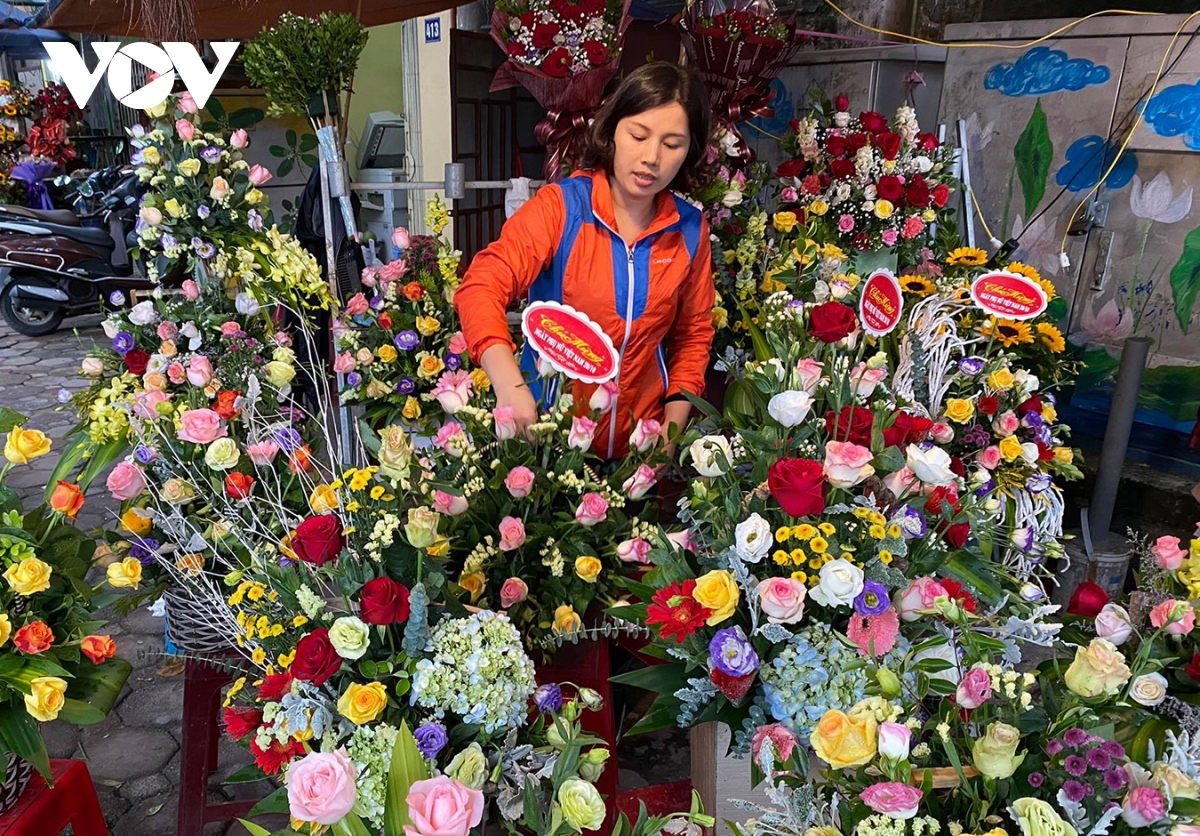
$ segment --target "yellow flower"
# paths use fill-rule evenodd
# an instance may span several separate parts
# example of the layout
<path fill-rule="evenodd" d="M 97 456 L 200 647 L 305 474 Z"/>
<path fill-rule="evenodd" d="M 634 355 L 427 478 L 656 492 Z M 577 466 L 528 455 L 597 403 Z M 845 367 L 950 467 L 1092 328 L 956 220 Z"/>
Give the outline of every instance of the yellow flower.
<path fill-rule="evenodd" d="M 984 337 L 994 339 L 1005 347 L 1010 347 L 1023 344 L 1030 344 L 1034 342 L 1033 333 L 1028 323 L 1006 319 L 997 320 L 993 318 L 984 323 L 981 328 L 981 332 Z"/>
<path fill-rule="evenodd" d="M 924 297 L 934 292 L 937 289 L 933 282 L 924 276 L 914 275 L 903 275 L 898 280 L 903 292 L 921 297 Z"/>
<path fill-rule="evenodd" d="M 602 568 L 601 560 L 593 556 L 581 556 L 576 559 L 574 566 L 576 575 L 586 583 L 595 583 Z"/>
<path fill-rule="evenodd" d="M 791 537 L 791 529 L 786 526 L 780 526 L 775 533 L 775 538 L 777 542 L 782 543 Z"/>
<path fill-rule="evenodd" d="M 1124 657 L 1110 641 L 1102 638 L 1096 638 L 1085 648 L 1078 648 L 1074 659 L 1064 675 L 1064 682 L 1069 690 L 1078 695 L 1085 698 L 1116 694 L 1130 678 L 1131 672 Z"/>
<path fill-rule="evenodd" d="M 946 403 L 945 413 L 947 420 L 960 424 L 964 424 L 971 420 L 975 413 L 975 408 L 970 400 L 959 398 L 949 398 Z"/>
<path fill-rule="evenodd" d="M 791 562 L 796 565 L 803 565 L 808 559 L 808 555 L 803 549 L 797 548 L 790 553 Z"/>
<path fill-rule="evenodd" d="M 490 381 L 485 371 L 481 367 L 471 371 L 469 376 L 475 389 L 482 391 L 488 391 L 491 387 Z"/>
<path fill-rule="evenodd" d="M 885 538 L 886 534 L 885 526 L 878 524 L 873 524 L 869 526 L 868 532 L 870 537 L 874 539 L 881 540 Z"/>
<path fill-rule="evenodd" d="M 252 664 L 261 665 L 265 662 L 266 654 L 264 649 L 260 646 L 252 650 L 251 658 Z"/>
<path fill-rule="evenodd" d="M 329 513 L 340 507 L 340 501 L 337 491 L 331 486 L 327 484 L 318 484 L 312 491 L 309 497 L 310 507 L 314 515 L 321 515 Z"/>
<path fill-rule="evenodd" d="M 1064 338 L 1060 330 L 1054 325 L 1047 323 L 1039 323 L 1036 327 L 1039 341 L 1052 353 L 1056 354 L 1064 352 L 1066 347 Z"/>
<path fill-rule="evenodd" d="M 563 604 L 557 608 L 554 613 L 553 630 L 556 634 L 563 635 L 570 635 L 580 630 L 582 625 L 582 620 L 571 605 L 567 604 Z"/>
<path fill-rule="evenodd" d="M 823 715 L 811 734 L 810 743 L 816 755 L 836 770 L 865 765 L 873 759 L 877 750 L 877 721 L 873 714 L 868 712 L 852 718 L 839 710 L 830 710 Z"/>
<path fill-rule="evenodd" d="M 143 537 L 149 533 L 152 527 L 152 517 L 149 511 L 136 507 L 131 507 L 122 514 L 120 519 L 121 525 L 124 530 L 137 536 Z"/>
<path fill-rule="evenodd" d="M 889 565 L 893 560 L 893 556 L 891 552 L 885 549 L 879 550 L 878 556 L 881 562 L 885 565 Z"/>
<path fill-rule="evenodd" d="M 810 524 L 804 523 L 793 528 L 792 532 L 794 537 L 804 540 L 810 539 L 816 535 L 817 529 Z"/>
<path fill-rule="evenodd" d="M 148 146 L 142 150 L 142 157 L 145 164 L 153 166 L 159 164 L 161 160 L 160 154 L 157 148 L 153 146 Z"/>
<path fill-rule="evenodd" d="M 1054 406 L 1046 402 L 1042 406 L 1041 414 L 1043 421 L 1049 424 L 1052 424 L 1057 421 L 1057 412 Z"/>
<path fill-rule="evenodd" d="M 999 442 L 999 450 L 1004 461 L 1009 462 L 1015 461 L 1021 457 L 1023 453 L 1023 449 L 1021 443 L 1015 435 L 1006 437 Z"/>
<path fill-rule="evenodd" d="M 4 449 L 4 456 L 10 463 L 24 465 L 48 453 L 51 447 L 51 442 L 41 431 L 33 430 L 25 430 L 20 426 L 14 426 L 8 434 Z"/>
<path fill-rule="evenodd" d="M 823 537 L 818 536 L 812 538 L 809 542 L 809 546 L 815 553 L 825 553 L 828 549 L 828 541 Z"/>
<path fill-rule="evenodd" d="M 483 592 L 486 581 L 485 575 L 481 572 L 475 572 L 461 577 L 459 581 L 459 585 L 470 594 L 472 604 L 479 599 Z"/>
<path fill-rule="evenodd" d="M 817 527 L 823 535 L 827 537 L 832 536 L 836 531 L 836 527 L 832 524 L 828 522 L 822 522 Z"/>
<path fill-rule="evenodd" d="M 953 265 L 980 266 L 984 264 L 988 261 L 989 257 L 987 252 L 981 249 L 973 247 L 959 247 L 950 252 L 946 260 L 948 264 Z"/>
<path fill-rule="evenodd" d="M 245 197 L 246 202 L 251 205 L 255 205 L 261 202 L 263 195 L 261 191 L 256 188 L 248 190 Z"/>
<path fill-rule="evenodd" d="M 172 217 L 177 218 L 181 216 L 185 210 L 175 197 L 164 201 L 164 208 Z"/>
<path fill-rule="evenodd" d="M 787 211 L 775 213 L 773 217 L 773 225 L 776 230 L 783 233 L 790 233 L 798 224 L 798 218 L 795 212 Z"/>
<path fill-rule="evenodd" d="M 994 391 L 1004 391 L 1010 389 L 1015 383 L 1015 377 L 1009 369 L 1005 368 L 1001 368 L 991 373 L 987 380 L 988 386 Z"/>
<path fill-rule="evenodd" d="M 47 589 L 50 585 L 51 567 L 36 557 L 29 557 L 11 566 L 4 572 L 3 576 L 17 595 L 29 596 Z"/>
<path fill-rule="evenodd" d="M 818 198 L 811 202 L 808 207 L 808 212 L 817 216 L 822 216 L 828 212 L 829 208 L 829 204 L 823 200 Z"/>
<path fill-rule="evenodd" d="M 1073 462 L 1074 452 L 1072 448 L 1066 447 L 1059 447 L 1054 449 L 1054 460 L 1061 464 L 1072 464 Z"/>
<path fill-rule="evenodd" d="M 736 256 L 736 251 L 732 249 L 724 251 L 723 256 L 724 264 L 728 265 L 732 264 L 735 260 Z"/>
<path fill-rule="evenodd" d="M 408 396 L 402 409 L 402 417 L 410 421 L 419 419 L 422 413 L 418 399 L 412 396 Z"/>
<path fill-rule="evenodd" d="M 30 682 L 31 693 L 24 696 L 25 705 L 28 713 L 37 720 L 41 722 L 49 722 L 55 720 L 65 704 L 65 692 L 67 688 L 67 681 L 57 677 L 35 677 Z"/>
<path fill-rule="evenodd" d="M 416 316 L 416 328 L 421 335 L 426 336 L 431 336 L 436 333 L 441 329 L 441 323 L 435 317 Z"/>
<path fill-rule="evenodd" d="M 179 557 L 176 562 L 177 569 L 182 572 L 194 576 L 199 576 L 204 567 L 205 560 L 201 553 L 187 553 Z"/>
<path fill-rule="evenodd" d="M 418 355 L 419 359 L 418 368 L 418 376 L 425 378 L 433 378 L 440 374 L 444 369 L 444 363 L 439 357 L 422 351 L 422 355 Z"/>
<path fill-rule="evenodd" d="M 926 208 L 922 213 L 922 218 L 926 223 L 930 223 L 936 220 L 937 215 L 935 210 L 931 208 Z"/>
<path fill-rule="evenodd" d="M 715 626 L 732 616 L 736 610 L 740 597 L 739 587 L 730 572 L 724 570 L 713 570 L 697 579 L 692 597 L 702 606 L 712 611 L 706 623 L 710 626 Z"/>
<path fill-rule="evenodd" d="M 889 219 L 894 212 L 894 206 L 889 200 L 880 199 L 875 202 L 874 209 L 875 216 L 881 219 Z"/>
<path fill-rule="evenodd" d="M 791 560 L 788 552 L 781 550 L 776 550 L 772 555 L 773 561 L 778 565 L 785 565 Z"/>
<path fill-rule="evenodd" d="M 729 313 L 724 307 L 716 306 L 712 310 L 712 317 L 713 327 L 718 330 L 724 330 L 728 325 Z"/>
<path fill-rule="evenodd" d="M 798 570 L 792 573 L 790 577 L 795 580 L 801 583 L 806 583 L 808 579 L 807 574 L 803 571 Z"/>
<path fill-rule="evenodd" d="M 448 539 L 441 539 L 426 548 L 426 554 L 432 557 L 439 558 L 445 557 L 448 553 L 450 544 Z"/>
<path fill-rule="evenodd" d="M 985 736 L 975 739 L 972 750 L 972 759 L 975 766 L 984 776 L 996 780 L 1003 780 L 1012 776 L 1016 769 L 1025 760 L 1025 754 L 1017 755 L 1016 751 L 1021 741 L 1021 734 L 1017 728 L 1001 722 L 994 722 L 988 726 Z"/>
<path fill-rule="evenodd" d="M 374 721 L 387 706 L 387 693 L 385 685 L 380 682 L 372 682 L 365 685 L 353 681 L 337 701 L 338 713 L 358 726 Z"/>
<path fill-rule="evenodd" d="M 388 363 L 394 362 L 397 359 L 398 355 L 397 349 L 388 343 L 379 347 L 377 351 L 378 356 L 381 361 Z"/>
<path fill-rule="evenodd" d="M 0 612 L 0 647 L 8 642 L 12 632 L 12 627 L 11 622 L 7 613 Z"/>
<path fill-rule="evenodd" d="M 133 557 L 128 557 L 121 561 L 110 564 L 107 569 L 107 579 L 110 585 L 115 588 L 126 588 L 137 589 L 142 578 L 142 566 L 139 560 Z"/>
<path fill-rule="evenodd" d="M 178 170 L 189 177 L 193 177 L 200 172 L 201 162 L 198 158 L 190 158 L 182 161 L 178 164 Z"/>

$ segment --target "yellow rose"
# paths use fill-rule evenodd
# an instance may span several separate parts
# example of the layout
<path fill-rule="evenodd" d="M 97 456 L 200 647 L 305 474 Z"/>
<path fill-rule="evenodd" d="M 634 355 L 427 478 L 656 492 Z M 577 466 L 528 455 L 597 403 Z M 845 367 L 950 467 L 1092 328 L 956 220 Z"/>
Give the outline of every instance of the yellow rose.
<path fill-rule="evenodd" d="M 201 165 L 201 161 L 196 158 L 189 158 L 178 163 L 178 170 L 189 177 L 193 177 L 200 171 Z"/>
<path fill-rule="evenodd" d="M 139 560 L 133 557 L 128 557 L 121 561 L 110 564 L 107 569 L 107 579 L 112 588 L 125 588 L 138 589 L 142 576 L 142 566 Z"/>
<path fill-rule="evenodd" d="M 385 344 L 378 349 L 378 356 L 381 361 L 389 363 L 393 362 L 398 358 L 398 353 L 395 347 L 389 344 Z"/>
<path fill-rule="evenodd" d="M 1008 436 L 1000 441 L 999 448 L 1003 460 L 1007 462 L 1012 462 L 1022 457 L 1023 451 L 1022 444 L 1016 436 Z"/>
<path fill-rule="evenodd" d="M 174 197 L 165 201 L 164 208 L 172 217 L 177 218 L 183 214 L 184 210 L 180 203 Z"/>
<path fill-rule="evenodd" d="M 416 328 L 421 335 L 426 336 L 431 336 L 436 333 L 441 329 L 441 323 L 435 317 L 418 316 L 416 319 Z"/>
<path fill-rule="evenodd" d="M 426 506 L 408 509 L 407 521 L 404 527 L 406 537 L 412 547 L 420 549 L 433 545 L 438 539 L 438 530 L 441 516 Z"/>
<path fill-rule="evenodd" d="M 817 199 L 810 203 L 808 209 L 809 213 L 818 216 L 822 216 L 828 212 L 829 208 L 828 203 L 821 199 Z"/>
<path fill-rule="evenodd" d="M 440 374 L 444 369 L 444 363 L 439 357 L 427 353 L 423 353 L 419 360 L 418 371 L 418 376 L 425 378 L 433 378 Z"/>
<path fill-rule="evenodd" d="M 126 531 L 142 538 L 149 533 L 152 527 L 152 516 L 150 512 L 138 507 L 131 507 L 122 514 L 120 519 L 122 528 Z"/>
<path fill-rule="evenodd" d="M 1046 402 L 1041 409 L 1041 418 L 1047 423 L 1055 423 L 1057 420 L 1057 412 L 1054 406 Z"/>
<path fill-rule="evenodd" d="M 587 583 L 595 583 L 602 568 L 602 564 L 600 560 L 593 556 L 581 556 L 576 559 L 574 566 L 575 571 L 578 577 Z"/>
<path fill-rule="evenodd" d="M 880 199 L 875 202 L 874 209 L 875 216 L 881 219 L 885 219 L 890 218 L 894 211 L 894 206 L 889 200 Z"/>
<path fill-rule="evenodd" d="M 251 205 L 255 205 L 261 202 L 263 196 L 261 191 L 256 188 L 249 189 L 245 196 L 245 201 Z"/>
<path fill-rule="evenodd" d="M 29 596 L 47 589 L 50 585 L 51 567 L 36 557 L 29 557 L 11 566 L 4 572 L 3 577 L 17 594 Z"/>
<path fill-rule="evenodd" d="M 713 570 L 697 579 L 692 597 L 702 606 L 713 611 L 707 621 L 708 626 L 714 626 L 729 618 L 736 610 L 740 597 L 739 589 L 731 573 L 725 570 Z"/>
<path fill-rule="evenodd" d="M 728 311 L 724 308 L 719 306 L 712 309 L 712 317 L 713 327 L 718 330 L 725 329 L 728 324 Z"/>
<path fill-rule="evenodd" d="M 990 374 L 987 381 L 989 387 L 995 391 L 1004 391 L 1012 387 L 1015 382 L 1015 378 L 1012 372 L 1008 368 L 1003 368 L 995 371 Z"/>
<path fill-rule="evenodd" d="M 43 722 L 49 722 L 55 720 L 65 703 L 65 692 L 67 688 L 67 681 L 57 677 L 35 677 L 30 682 L 31 693 L 24 696 L 25 705 L 28 713 L 37 720 Z"/>
<path fill-rule="evenodd" d="M 236 466 L 241 456 L 240 450 L 237 443 L 234 439 L 226 437 L 213 440 L 206 449 L 204 458 L 206 465 L 214 470 L 222 471 L 229 470 Z"/>
<path fill-rule="evenodd" d="M 8 434 L 4 449 L 4 456 L 10 463 L 23 465 L 27 464 L 32 460 L 48 453 L 51 447 L 51 442 L 42 432 L 35 430 L 25 430 L 19 426 L 14 426 Z"/>
<path fill-rule="evenodd" d="M 1130 678 L 1131 672 L 1124 657 L 1109 640 L 1097 637 L 1085 648 L 1078 648 L 1074 659 L 1065 674 L 1064 681 L 1068 689 L 1079 696 L 1086 698 L 1116 694 Z"/>
<path fill-rule="evenodd" d="M 1063 464 L 1073 464 L 1073 449 L 1066 447 L 1054 448 L 1054 458 L 1056 462 Z"/>
<path fill-rule="evenodd" d="M 925 209 L 922 213 L 922 218 L 926 223 L 930 223 L 936 220 L 937 215 L 935 210 L 931 209 Z"/>
<path fill-rule="evenodd" d="M 286 363 L 272 360 L 263 366 L 263 370 L 272 386 L 280 388 L 290 383 L 295 376 L 296 372 L 294 367 Z"/>
<path fill-rule="evenodd" d="M 338 713 L 357 725 L 362 725 L 376 719 L 387 706 L 387 690 L 382 682 L 374 682 L 364 685 L 355 682 L 350 684 L 337 702 Z"/>
<path fill-rule="evenodd" d="M 469 376 L 476 390 L 481 391 L 488 391 L 491 387 L 490 381 L 486 373 L 482 368 L 478 368 L 471 371 Z"/>
<path fill-rule="evenodd" d="M 470 594 L 472 604 L 479 599 L 483 593 L 485 587 L 486 581 L 485 575 L 480 571 L 460 577 L 459 585 Z"/>
<path fill-rule="evenodd" d="M 947 420 L 957 423 L 964 424 L 971 420 L 975 413 L 974 405 L 968 399 L 954 398 L 949 398 L 946 403 L 946 408 L 945 412 Z"/>
<path fill-rule="evenodd" d="M 816 755 L 836 770 L 864 765 L 873 759 L 877 751 L 877 721 L 872 713 L 863 713 L 853 718 L 838 710 L 829 710 L 823 715 L 810 736 L 810 743 Z"/>
<path fill-rule="evenodd" d="M 308 500 L 313 514 L 318 515 L 328 514 L 340 507 L 340 500 L 336 489 L 327 484 L 318 484 L 311 492 Z"/>
<path fill-rule="evenodd" d="M 0 613 L 0 647 L 7 643 L 12 633 L 12 627 L 11 622 L 7 613 Z"/>
<path fill-rule="evenodd" d="M 577 632 L 581 627 L 582 621 L 580 617 L 569 604 L 563 604 L 556 609 L 554 614 L 553 631 L 557 634 L 571 634 Z"/>
<path fill-rule="evenodd" d="M 379 462 L 381 475 L 392 478 L 397 478 L 405 474 L 411 462 L 413 451 L 408 434 L 402 426 L 390 425 L 380 431 L 380 447 L 376 455 Z"/>
<path fill-rule="evenodd" d="M 776 230 L 783 233 L 789 233 L 798 225 L 798 219 L 796 213 L 790 211 L 776 212 L 773 217 L 773 225 Z"/>
<path fill-rule="evenodd" d="M 1170 794 L 1173 799 L 1185 798 L 1190 799 L 1200 799 L 1200 783 L 1186 774 L 1176 767 L 1163 762 L 1159 762 L 1154 765 L 1152 772 L 1153 777 L 1163 784 L 1170 790 Z"/>
<path fill-rule="evenodd" d="M 422 413 L 418 400 L 412 396 L 408 396 L 402 409 L 402 416 L 407 420 L 416 420 L 420 418 Z"/>
<path fill-rule="evenodd" d="M 157 148 L 153 146 L 148 146 L 142 150 L 142 155 L 144 163 L 148 165 L 157 165 L 161 162 L 161 157 Z M 156 116 L 151 110 L 160 108 L 162 105 L 156 105 L 155 108 L 146 110 L 152 116 Z"/>
<path fill-rule="evenodd" d="M 975 740 L 972 750 L 972 756 L 975 767 L 986 777 L 1001 780 L 1009 778 L 1025 758 L 1025 754 L 1015 755 L 1021 740 L 1020 730 L 1012 726 L 1001 722 L 994 722 L 988 726 L 985 736 Z"/>

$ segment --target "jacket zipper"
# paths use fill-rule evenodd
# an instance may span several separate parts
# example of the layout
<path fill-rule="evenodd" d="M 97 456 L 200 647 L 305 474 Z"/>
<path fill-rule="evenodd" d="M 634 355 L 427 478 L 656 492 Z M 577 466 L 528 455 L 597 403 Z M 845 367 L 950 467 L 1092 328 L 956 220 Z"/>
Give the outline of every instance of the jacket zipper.
<path fill-rule="evenodd" d="M 625 247 L 627 255 L 627 302 L 625 316 L 625 333 L 618 355 L 619 360 L 617 381 L 619 386 L 620 368 L 631 335 L 635 286 L 634 250 L 636 243 L 631 247 L 602 219 L 596 216 L 600 223 L 622 242 Z M 619 390 L 614 399 L 610 415 L 610 426 L 607 457 L 612 459 L 615 443 L 615 436 L 619 403 Z"/>

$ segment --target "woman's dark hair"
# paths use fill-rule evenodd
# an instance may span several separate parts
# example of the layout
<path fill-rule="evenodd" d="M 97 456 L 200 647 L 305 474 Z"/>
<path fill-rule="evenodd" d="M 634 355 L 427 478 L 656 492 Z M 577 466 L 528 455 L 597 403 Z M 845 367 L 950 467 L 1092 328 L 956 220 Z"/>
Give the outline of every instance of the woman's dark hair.
<path fill-rule="evenodd" d="M 702 185 L 709 174 L 704 161 L 710 138 L 710 113 L 707 93 L 700 79 L 685 67 L 667 62 L 654 62 L 642 66 L 627 76 L 599 110 L 589 130 L 578 167 L 587 170 L 610 169 L 614 153 L 614 137 L 617 125 L 622 119 L 673 103 L 681 104 L 687 116 L 690 136 L 688 151 L 684 163 L 668 188 L 686 193 Z"/>

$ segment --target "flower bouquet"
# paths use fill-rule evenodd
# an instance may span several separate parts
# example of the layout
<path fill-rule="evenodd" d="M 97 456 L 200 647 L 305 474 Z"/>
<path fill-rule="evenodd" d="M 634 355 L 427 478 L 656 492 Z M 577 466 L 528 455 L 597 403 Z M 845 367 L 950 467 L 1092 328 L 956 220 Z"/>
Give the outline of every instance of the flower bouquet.
<path fill-rule="evenodd" d="M 605 88 L 617 71 L 624 32 L 629 23 L 629 0 L 503 0 L 497 4 L 492 20 L 492 37 L 509 58 L 496 72 L 490 89 L 496 91 L 520 85 L 526 88 L 549 114 L 535 127 L 535 137 L 548 150 L 544 171 L 546 178 L 554 182 L 575 165 L 589 121 L 603 99 Z"/>

